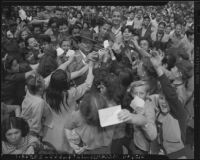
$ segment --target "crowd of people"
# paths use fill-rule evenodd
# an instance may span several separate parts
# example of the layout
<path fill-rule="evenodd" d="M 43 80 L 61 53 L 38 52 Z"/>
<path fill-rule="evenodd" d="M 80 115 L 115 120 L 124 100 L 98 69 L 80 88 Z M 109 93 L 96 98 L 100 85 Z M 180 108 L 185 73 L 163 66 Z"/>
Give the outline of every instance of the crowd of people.
<path fill-rule="evenodd" d="M 194 99 L 194 6 L 193 2 L 170 2 L 163 6 L 25 6 L 4 7 L 2 11 L 1 62 L 1 116 L 2 154 L 51 154 L 58 153 L 73 154 L 119 154 L 166 155 L 171 158 L 191 158 L 194 153 L 194 107 L 193 103 Z M 121 110 L 118 114 L 118 118 L 122 123 L 105 127 L 100 126 L 98 110 L 116 106 L 121 105 Z M 144 102 L 144 106 L 137 106 L 134 102 L 135 98 Z"/>

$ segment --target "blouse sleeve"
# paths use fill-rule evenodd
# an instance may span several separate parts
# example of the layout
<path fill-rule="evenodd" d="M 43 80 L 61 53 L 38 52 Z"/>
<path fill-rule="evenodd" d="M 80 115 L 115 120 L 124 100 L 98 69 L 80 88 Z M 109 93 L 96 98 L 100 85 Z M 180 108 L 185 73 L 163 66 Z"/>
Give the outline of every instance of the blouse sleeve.
<path fill-rule="evenodd" d="M 77 100 L 81 98 L 85 93 L 87 91 L 91 88 L 93 81 L 94 77 L 93 74 L 88 73 L 87 79 L 86 79 L 85 83 L 82 84 L 75 88 L 76 87 L 71 88 L 68 92 L 69 94 L 69 98 L 74 98 L 72 99 Z"/>

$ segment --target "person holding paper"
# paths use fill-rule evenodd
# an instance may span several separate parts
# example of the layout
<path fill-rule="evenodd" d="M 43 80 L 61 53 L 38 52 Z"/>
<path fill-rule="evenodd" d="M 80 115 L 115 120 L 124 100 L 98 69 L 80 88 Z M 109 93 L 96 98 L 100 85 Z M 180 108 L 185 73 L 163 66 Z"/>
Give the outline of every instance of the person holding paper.
<path fill-rule="evenodd" d="M 147 154 L 150 150 L 150 142 L 157 138 L 157 131 L 155 123 L 156 116 L 153 104 L 147 97 L 149 93 L 149 87 L 146 81 L 136 81 L 131 84 L 130 88 L 130 92 L 133 98 L 134 98 L 130 105 L 134 111 L 133 113 L 132 113 L 126 109 L 123 109 L 118 115 L 120 120 L 123 120 L 124 122 L 131 123 L 134 125 L 134 146 L 132 146 L 132 151 L 133 149 L 134 154 Z"/>
<path fill-rule="evenodd" d="M 100 122 L 98 112 L 98 110 L 106 108 L 108 108 L 108 105 L 106 100 L 102 95 L 97 92 L 95 92 L 89 91 L 83 98 L 80 103 L 79 110 L 75 112 L 72 113 L 72 119 L 70 123 L 66 124 L 65 132 L 65 136 L 66 135 L 70 145 L 73 149 L 76 154 L 110 154 L 110 147 L 112 140 L 114 131 L 114 127 L 112 126 L 108 126 L 103 128 L 100 126 Z"/>

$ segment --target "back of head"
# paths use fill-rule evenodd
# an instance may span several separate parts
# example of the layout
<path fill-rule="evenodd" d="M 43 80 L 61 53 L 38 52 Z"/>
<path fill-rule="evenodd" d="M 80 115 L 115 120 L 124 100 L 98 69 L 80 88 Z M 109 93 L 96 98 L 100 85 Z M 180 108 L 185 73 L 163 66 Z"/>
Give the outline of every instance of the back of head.
<path fill-rule="evenodd" d="M 80 112 L 83 117 L 86 121 L 87 124 L 90 125 L 100 127 L 100 123 L 98 114 L 98 110 L 100 109 L 107 108 L 108 106 L 104 97 L 100 94 L 96 92 L 88 92 L 83 98 L 80 104 Z"/>
<path fill-rule="evenodd" d="M 180 60 L 182 61 L 178 61 L 175 65 L 182 74 L 182 80 L 185 81 L 186 81 L 193 76 L 193 66 L 191 62 L 186 60 Z"/>
<path fill-rule="evenodd" d="M 64 98 L 68 99 L 67 98 L 68 94 L 65 92 L 66 93 L 66 97 L 62 97 L 64 96 L 63 91 L 65 91 L 67 91 L 69 89 L 70 75 L 64 71 L 60 69 L 58 69 L 53 73 L 51 77 L 49 86 L 46 91 L 46 100 L 47 102 L 54 111 L 58 113 L 61 112 L 61 103 L 62 103 Z M 65 103 L 64 106 L 65 108 Z"/>
<path fill-rule="evenodd" d="M 27 86 L 29 92 L 34 95 L 38 93 L 40 91 L 44 89 L 44 81 L 42 77 L 38 74 L 34 74 L 36 75 L 31 75 L 27 78 L 26 82 Z"/>

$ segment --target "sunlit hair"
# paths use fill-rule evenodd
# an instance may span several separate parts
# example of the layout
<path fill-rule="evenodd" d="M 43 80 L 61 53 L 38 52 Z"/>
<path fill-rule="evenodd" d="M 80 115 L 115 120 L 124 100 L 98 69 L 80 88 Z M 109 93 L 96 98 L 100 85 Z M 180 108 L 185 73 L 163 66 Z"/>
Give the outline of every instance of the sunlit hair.
<path fill-rule="evenodd" d="M 149 92 L 150 87 L 148 81 L 147 81 L 139 80 L 141 81 L 136 81 L 132 82 L 127 90 L 127 92 L 131 92 L 129 93 L 133 92 L 136 87 L 145 86 L 146 86 L 146 92 Z"/>

